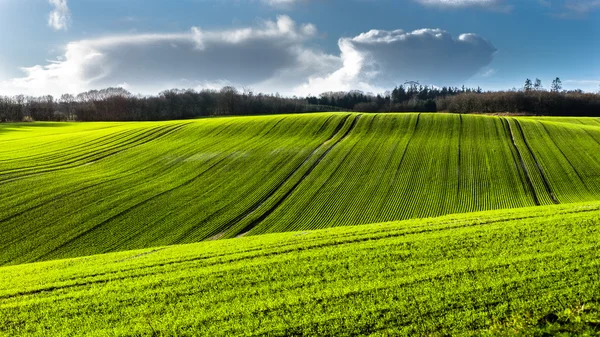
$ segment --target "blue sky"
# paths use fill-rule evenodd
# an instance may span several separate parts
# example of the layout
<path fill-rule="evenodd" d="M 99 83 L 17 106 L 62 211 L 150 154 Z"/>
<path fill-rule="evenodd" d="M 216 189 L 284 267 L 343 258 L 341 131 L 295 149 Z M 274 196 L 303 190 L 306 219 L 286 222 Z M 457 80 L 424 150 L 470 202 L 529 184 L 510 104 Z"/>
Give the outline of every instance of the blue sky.
<path fill-rule="evenodd" d="M 369 92 L 381 92 L 410 79 L 433 85 L 479 86 L 489 89 L 520 87 L 526 78 L 541 78 L 547 88 L 554 77 L 560 77 L 567 89 L 600 90 L 600 0 L 228 0 L 0 0 L 0 95 L 22 93 L 31 95 L 73 93 L 110 86 L 122 86 L 135 93 L 154 94 L 169 88 L 218 88 L 225 85 L 250 88 L 256 91 L 303 95 L 332 91 L 357 89 Z"/>

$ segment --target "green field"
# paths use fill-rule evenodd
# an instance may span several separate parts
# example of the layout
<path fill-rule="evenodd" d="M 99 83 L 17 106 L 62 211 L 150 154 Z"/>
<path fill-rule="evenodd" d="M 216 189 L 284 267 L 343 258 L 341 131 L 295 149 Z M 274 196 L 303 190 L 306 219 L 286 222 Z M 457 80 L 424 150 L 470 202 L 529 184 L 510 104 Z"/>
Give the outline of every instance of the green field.
<path fill-rule="evenodd" d="M 13 264 L 239 236 L 383 222 L 467 212 L 599 200 L 600 193 L 600 121 L 592 118 L 569 119 L 517 118 L 440 114 L 353 114 L 331 113 L 281 116 L 218 118 L 188 121 L 120 123 L 33 123 L 0 125 L 0 264 Z"/>
<path fill-rule="evenodd" d="M 0 124 L 0 335 L 73 336 L 178 335 L 489 335 L 598 334 L 600 326 L 600 118 L 507 117 L 478 115 L 321 113 L 317 114 L 214 118 L 161 122 Z M 551 312 L 558 320 L 543 320 Z"/>
<path fill-rule="evenodd" d="M 533 336 L 535 332 L 598 333 L 600 293 L 600 202 L 448 216 L 440 218 L 276 234 L 114 253 L 0 268 L 0 335 L 78 336 L 203 335 L 207 336 L 246 335 L 288 336 L 293 335 L 432 335 L 514 335 Z M 554 313 L 559 320 L 551 324 L 543 321 L 544 316 Z"/>

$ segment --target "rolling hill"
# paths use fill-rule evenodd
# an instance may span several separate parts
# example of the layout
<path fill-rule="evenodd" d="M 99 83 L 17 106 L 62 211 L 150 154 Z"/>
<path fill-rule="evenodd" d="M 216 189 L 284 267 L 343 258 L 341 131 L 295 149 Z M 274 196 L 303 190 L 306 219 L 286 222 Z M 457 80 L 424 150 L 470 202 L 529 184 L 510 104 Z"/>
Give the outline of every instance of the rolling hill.
<path fill-rule="evenodd" d="M 185 121 L 102 123 L 29 123 L 0 125 L 0 266 L 159 246 L 290 231 L 298 231 L 430 217 L 466 212 L 592 201 L 600 198 L 600 120 L 593 118 L 546 118 L 437 114 L 376 114 L 325 113 L 319 114 L 215 118 Z"/>
<path fill-rule="evenodd" d="M 398 336 L 494 336 L 597 335 L 600 321 L 600 202 L 451 215 L 432 219 L 332 228 L 323 230 L 272 234 L 82 257 L 11 266 L 0 267 L 0 336 L 232 336 L 339 336 L 362 335 Z"/>

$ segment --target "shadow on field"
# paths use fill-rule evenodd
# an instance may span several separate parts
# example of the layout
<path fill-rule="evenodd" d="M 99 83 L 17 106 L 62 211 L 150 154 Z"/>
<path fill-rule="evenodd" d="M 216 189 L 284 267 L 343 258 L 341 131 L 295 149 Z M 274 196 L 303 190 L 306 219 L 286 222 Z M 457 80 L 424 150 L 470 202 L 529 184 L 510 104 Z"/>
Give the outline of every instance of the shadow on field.
<path fill-rule="evenodd" d="M 57 122 L 23 122 L 19 123 L 0 123 L 0 134 L 3 134 L 11 132 L 20 131 L 28 131 L 29 128 L 32 131 L 37 128 L 63 127 L 71 125 L 71 123 Z"/>
<path fill-rule="evenodd" d="M 532 318 L 518 317 L 509 320 L 504 324 L 500 323 L 488 331 L 487 335 L 502 336 L 537 336 L 541 337 L 560 336 L 600 336 L 600 305 L 597 303 L 589 303 L 587 304 L 582 304 L 554 313 L 550 313 L 536 320 Z"/>

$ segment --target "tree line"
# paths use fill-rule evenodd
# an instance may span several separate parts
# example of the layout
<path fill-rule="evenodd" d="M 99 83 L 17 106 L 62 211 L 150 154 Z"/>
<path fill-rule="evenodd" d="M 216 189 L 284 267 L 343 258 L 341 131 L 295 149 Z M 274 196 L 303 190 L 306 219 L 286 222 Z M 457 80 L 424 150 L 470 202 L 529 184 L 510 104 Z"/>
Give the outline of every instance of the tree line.
<path fill-rule="evenodd" d="M 277 114 L 325 111 L 400 112 L 506 113 L 575 116 L 600 116 L 600 94 L 585 93 L 580 90 L 564 91 L 560 79 L 556 77 L 548 91 L 538 78 L 534 81 L 527 79 L 523 87 L 506 91 L 484 91 L 480 88 L 424 86 L 414 82 L 397 86 L 391 91 L 381 94 L 365 93 L 361 91 L 337 92 L 327 92 L 318 96 L 300 97 L 286 97 L 256 93 L 247 88 L 240 90 L 230 86 L 217 90 L 184 90 L 176 89 L 164 91 L 155 96 L 133 95 L 122 87 L 88 91 L 77 95 L 65 94 L 56 100 L 53 96 L 32 97 L 23 95 L 11 96 L 0 96 L 0 122 L 31 121 L 141 121 L 184 119 L 211 116 Z"/>
<path fill-rule="evenodd" d="M 148 121 L 182 119 L 186 119 L 209 116 L 232 115 L 253 115 L 302 112 L 306 104 L 305 99 L 282 97 L 278 95 L 255 94 L 250 90 L 239 91 L 232 87 L 226 87 L 220 90 L 204 90 L 200 91 L 175 89 L 164 91 L 156 96 L 147 96 L 133 95 L 122 88 L 110 88 L 99 90 L 91 90 L 74 96 L 69 94 L 62 95 L 59 99 L 55 99 L 51 96 L 35 97 L 27 97 L 22 95 L 10 97 L 0 96 L 0 122 L 15 121 L 127 121 Z"/>
<path fill-rule="evenodd" d="M 473 92 L 468 92 L 452 97 L 440 97 L 436 100 L 437 110 L 458 113 L 506 113 L 554 116 L 591 116 L 596 117 L 600 116 L 600 93 L 585 93 L 581 90 L 563 90 L 561 79 L 557 77 L 552 82 L 550 90 L 545 89 L 540 79 L 533 81 L 527 78 L 522 88 L 505 91 Z"/>

